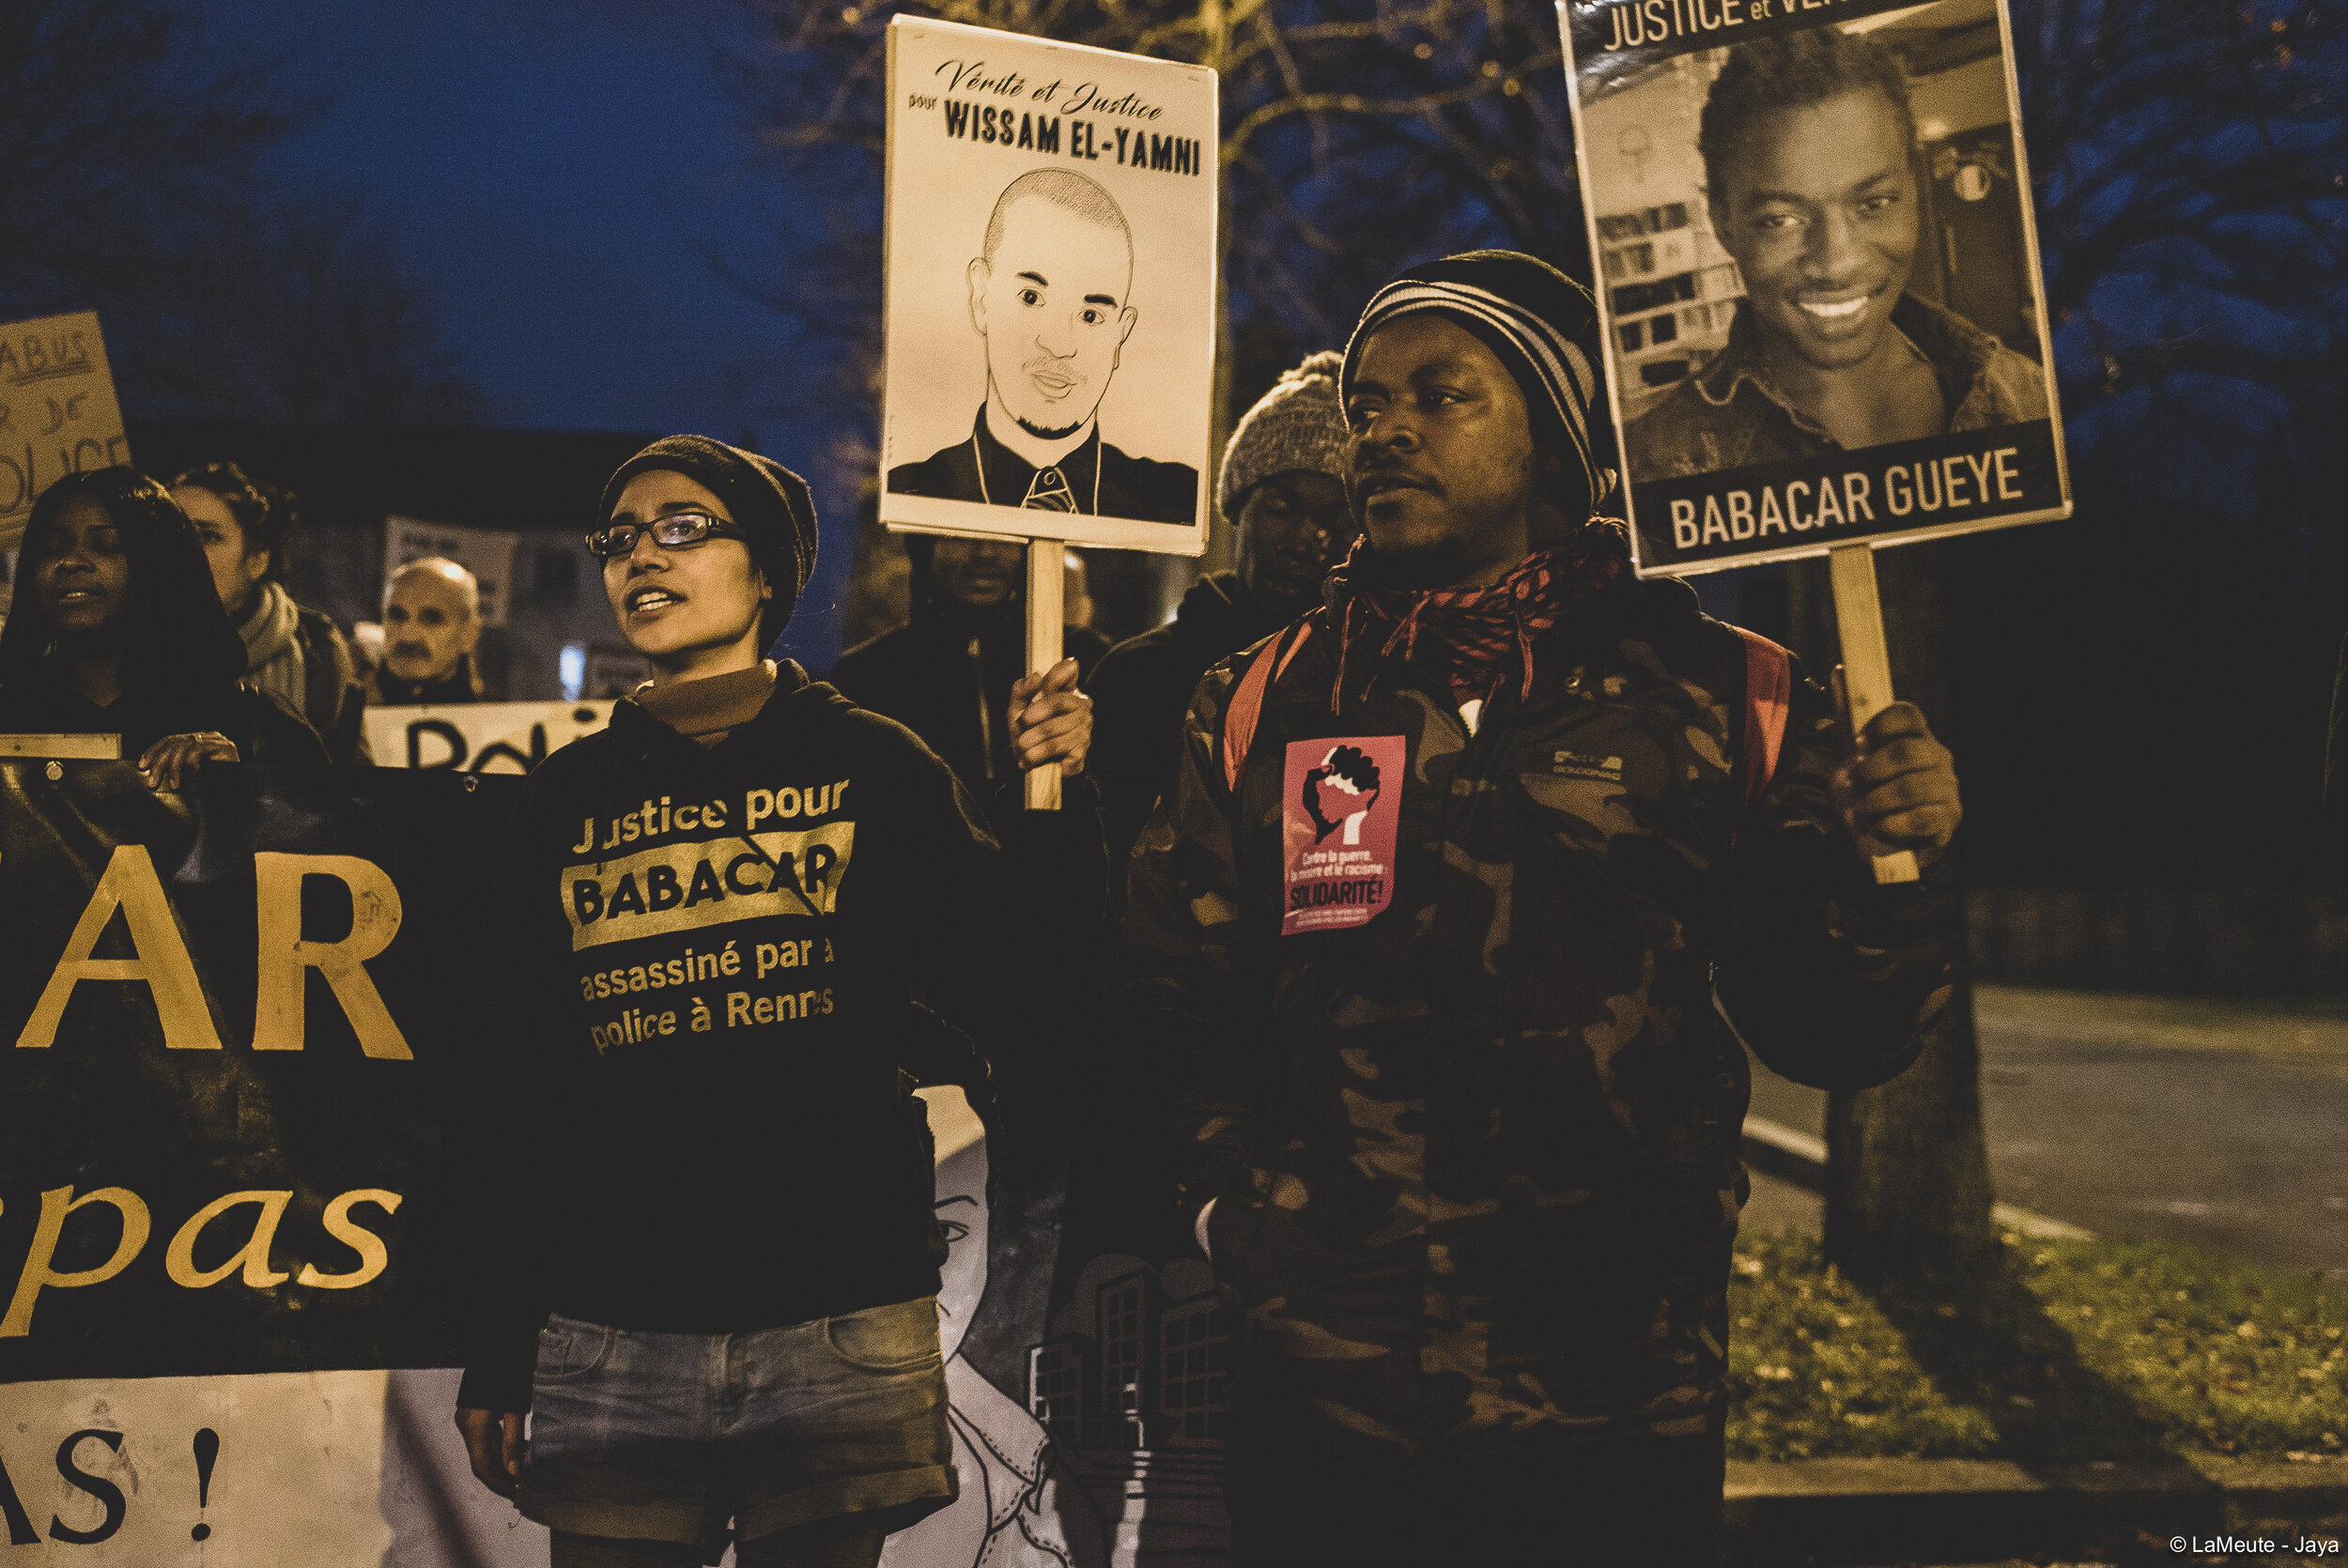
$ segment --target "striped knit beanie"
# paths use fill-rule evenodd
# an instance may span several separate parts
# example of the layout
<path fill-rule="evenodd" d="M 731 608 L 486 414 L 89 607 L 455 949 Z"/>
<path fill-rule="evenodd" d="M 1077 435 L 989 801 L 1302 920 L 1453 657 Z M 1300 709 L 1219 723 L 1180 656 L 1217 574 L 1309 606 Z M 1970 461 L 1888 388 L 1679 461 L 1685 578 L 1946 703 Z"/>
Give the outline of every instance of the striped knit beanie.
<path fill-rule="evenodd" d="M 1347 345 L 1339 396 L 1348 400 L 1363 346 L 1372 331 L 1404 315 L 1431 310 L 1474 334 L 1496 354 L 1519 383 L 1527 405 L 1537 448 L 1560 459 L 1560 502 L 1595 508 L 1614 488 L 1618 466 L 1612 422 L 1599 399 L 1601 383 L 1598 311 L 1589 291 L 1546 262 L 1521 253 L 1488 250 L 1456 254 L 1406 270 L 1372 297 Z"/>
<path fill-rule="evenodd" d="M 1235 522 L 1249 492 L 1264 480 L 1286 470 L 1322 473 L 1344 483 L 1350 438 L 1336 387 L 1343 357 L 1323 349 L 1289 371 L 1243 416 L 1227 443 L 1220 470 L 1217 501 L 1224 517 Z"/>

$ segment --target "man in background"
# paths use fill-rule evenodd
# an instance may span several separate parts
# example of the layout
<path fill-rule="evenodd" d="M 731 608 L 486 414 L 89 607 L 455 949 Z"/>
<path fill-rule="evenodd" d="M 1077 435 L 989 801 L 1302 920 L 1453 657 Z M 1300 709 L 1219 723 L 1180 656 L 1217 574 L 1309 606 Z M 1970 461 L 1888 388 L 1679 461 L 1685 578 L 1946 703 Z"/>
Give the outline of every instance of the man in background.
<path fill-rule="evenodd" d="M 482 631 L 477 580 L 470 571 L 452 560 L 435 557 L 410 561 L 396 570 L 384 596 L 382 659 L 369 678 L 368 700 L 378 706 L 465 703 L 482 700 L 485 692 L 473 657 Z"/>
<path fill-rule="evenodd" d="M 1874 38 L 1827 26 L 1736 46 L 1707 97 L 1699 134 L 1713 232 L 1739 267 L 1746 290 L 1723 350 L 1628 429 L 1634 482 L 1701 473 L 2047 418 L 2042 368 L 1965 318 L 1908 291 L 1923 232 L 1913 111 L 1901 64 Z"/>
<path fill-rule="evenodd" d="M 1185 594 L 1172 622 L 1111 649 L 1089 684 L 1098 708 L 1091 767 L 1104 801 L 1112 889 L 1121 900 L 1125 860 L 1160 797 L 1171 792 L 1180 761 L 1183 717 L 1199 677 L 1220 660 L 1253 644 L 1320 604 L 1322 579 L 1344 557 L 1358 530 L 1343 486 L 1348 433 L 1336 389 L 1342 356 L 1323 350 L 1288 372 L 1242 419 L 1226 446 L 1218 477 L 1217 505 L 1235 531 L 1235 568 L 1202 576 Z"/>
<path fill-rule="evenodd" d="M 911 607 L 907 622 L 845 652 L 826 677 L 850 700 L 903 723 L 936 751 L 982 804 L 990 804 L 999 785 L 1019 776 L 1012 757 L 1008 712 L 1013 686 L 1027 671 L 1024 607 L 1024 546 L 1015 541 L 906 535 Z M 1083 680 L 1108 647 L 1106 639 L 1086 627 L 1069 626 L 1062 646 Z"/>

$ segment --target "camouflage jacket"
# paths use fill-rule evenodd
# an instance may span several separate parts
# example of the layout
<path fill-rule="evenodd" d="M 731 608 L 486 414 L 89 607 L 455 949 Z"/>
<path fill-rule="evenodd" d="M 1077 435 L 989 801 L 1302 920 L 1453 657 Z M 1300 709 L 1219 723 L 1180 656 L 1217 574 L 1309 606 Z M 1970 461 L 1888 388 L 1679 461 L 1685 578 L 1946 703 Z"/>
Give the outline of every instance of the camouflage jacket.
<path fill-rule="evenodd" d="M 1494 1441 L 1699 1431 L 1724 1400 L 1727 1273 L 1737 1217 L 1750 1188 L 1737 1151 L 1751 1083 L 1738 1034 L 1777 1071 L 1819 1087 L 1870 1086 L 1902 1071 L 1949 996 L 1957 931 L 1953 898 L 1932 884 L 1878 889 L 1830 811 L 1829 776 L 1847 749 L 1827 697 L 1798 671 L 1780 766 L 1750 810 L 1735 768 L 1745 717 L 1743 641 L 1676 581 L 1621 582 L 1537 644 L 1530 698 L 1495 697 L 1473 736 L 1433 676 L 1356 647 L 1333 712 L 1337 637 L 1313 635 L 1268 691 L 1235 794 L 1216 748 L 1244 653 L 1209 672 L 1193 698 L 1180 786 L 1145 831 L 1131 866 L 1127 1001 L 1172 1123 L 1174 1176 L 1192 1209 L 1218 1197 L 1209 1234 L 1217 1272 L 1245 1308 L 1250 1343 L 1275 1351 L 1300 1394 L 1336 1424 L 1416 1453 L 1470 1456 Z M 1336 743 L 1397 736 L 1408 761 L 1375 782 L 1398 799 L 1386 899 L 1362 923 L 1281 932 L 1317 917 L 1294 873 L 1296 845 L 1326 845 L 1330 815 L 1358 809 L 1371 785 L 1329 794 Z M 1373 869 L 1381 800 L 1363 815 Z M 1352 907 L 1380 904 L 1374 877 Z"/>

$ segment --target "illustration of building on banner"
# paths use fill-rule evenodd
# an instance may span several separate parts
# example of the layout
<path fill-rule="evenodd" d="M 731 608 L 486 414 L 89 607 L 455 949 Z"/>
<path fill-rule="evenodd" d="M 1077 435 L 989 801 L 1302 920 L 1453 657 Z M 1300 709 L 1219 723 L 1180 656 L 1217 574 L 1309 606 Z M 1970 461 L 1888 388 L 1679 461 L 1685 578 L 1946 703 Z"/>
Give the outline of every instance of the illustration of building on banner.
<path fill-rule="evenodd" d="M 1095 1258 L 1080 1274 L 1071 1299 L 1053 1318 L 1051 1338 L 1029 1349 L 1027 1406 L 1115 1529 L 1114 1562 L 1122 1564 L 1177 1556 L 1186 1562 L 1220 1560 L 1228 1551 L 1228 1523 L 1222 1500 L 1225 1437 L 1233 1323 L 1205 1263 L 1180 1258 L 1156 1270 L 1135 1256 L 1113 1253 Z"/>

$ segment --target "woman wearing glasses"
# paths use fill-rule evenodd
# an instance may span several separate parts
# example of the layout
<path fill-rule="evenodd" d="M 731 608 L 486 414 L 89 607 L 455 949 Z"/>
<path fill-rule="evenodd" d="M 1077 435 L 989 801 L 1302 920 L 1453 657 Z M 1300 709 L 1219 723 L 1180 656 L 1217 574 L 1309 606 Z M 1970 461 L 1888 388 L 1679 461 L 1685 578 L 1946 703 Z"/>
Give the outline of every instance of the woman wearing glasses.
<path fill-rule="evenodd" d="M 818 537 L 808 486 L 780 465 L 701 437 L 658 440 L 616 471 L 588 539 L 621 631 L 655 671 L 651 685 L 617 704 L 609 730 L 557 752 L 529 778 L 487 942 L 512 1007 L 480 1050 L 503 1070 L 484 1182 L 483 1279 L 457 1416 L 477 1477 L 553 1530 L 553 1568 L 717 1561 L 731 1532 L 743 1568 L 871 1568 L 885 1538 L 955 1495 L 935 1301 L 945 1247 L 933 1217 L 931 1145 L 911 1076 L 985 1083 L 969 1048 L 1004 1039 L 1012 1003 L 1010 874 L 974 804 L 937 758 L 900 725 L 856 708 L 791 662 L 763 658 L 806 585 Z M 1065 665 L 1015 698 L 1023 763 L 1080 769 L 1091 719 Z"/>

